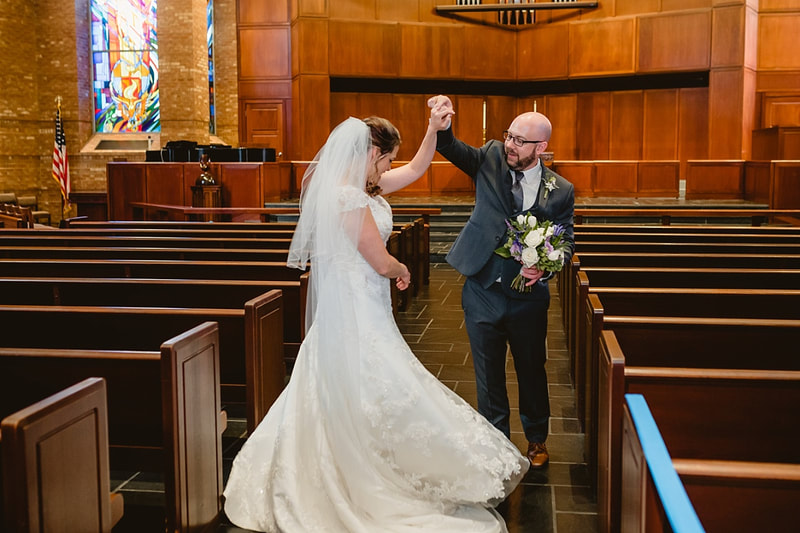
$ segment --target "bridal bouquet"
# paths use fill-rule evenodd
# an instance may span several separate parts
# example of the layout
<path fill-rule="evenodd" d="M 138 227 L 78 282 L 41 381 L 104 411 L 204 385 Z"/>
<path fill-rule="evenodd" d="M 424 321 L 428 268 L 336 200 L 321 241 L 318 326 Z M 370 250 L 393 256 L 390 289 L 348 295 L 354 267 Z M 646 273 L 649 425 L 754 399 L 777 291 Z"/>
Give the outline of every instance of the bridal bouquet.
<path fill-rule="evenodd" d="M 514 219 L 506 220 L 508 238 L 505 244 L 494 251 L 503 258 L 513 258 L 527 268 L 534 267 L 546 272 L 557 272 L 562 269 L 568 244 L 563 238 L 564 228 L 560 225 L 554 224 L 550 221 L 538 221 L 535 216 L 528 214 L 520 214 Z M 521 292 L 530 292 L 533 286 L 526 286 L 528 279 L 518 274 L 511 283 L 511 287 Z"/>

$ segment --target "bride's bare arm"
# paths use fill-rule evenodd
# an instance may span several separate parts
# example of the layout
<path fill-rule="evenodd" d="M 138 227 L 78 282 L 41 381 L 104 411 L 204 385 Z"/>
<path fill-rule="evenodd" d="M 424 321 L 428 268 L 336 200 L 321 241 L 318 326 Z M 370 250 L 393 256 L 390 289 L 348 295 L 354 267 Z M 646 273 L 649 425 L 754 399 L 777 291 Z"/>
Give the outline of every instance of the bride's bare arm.
<path fill-rule="evenodd" d="M 395 279 L 399 290 L 405 290 L 410 282 L 410 273 L 407 267 L 388 252 L 369 208 L 365 208 L 365 212 L 358 241 L 358 250 L 365 259 L 378 274 L 391 279 Z"/>
<path fill-rule="evenodd" d="M 431 108 L 431 117 L 424 137 L 414 157 L 405 165 L 391 169 L 381 176 L 380 184 L 383 194 L 388 194 L 403 188 L 416 180 L 424 174 L 432 161 L 436 148 L 436 131 L 447 129 L 450 123 L 450 118 L 454 113 L 452 107 L 444 104 L 437 104 L 437 100 L 433 100 L 429 104 Z"/>

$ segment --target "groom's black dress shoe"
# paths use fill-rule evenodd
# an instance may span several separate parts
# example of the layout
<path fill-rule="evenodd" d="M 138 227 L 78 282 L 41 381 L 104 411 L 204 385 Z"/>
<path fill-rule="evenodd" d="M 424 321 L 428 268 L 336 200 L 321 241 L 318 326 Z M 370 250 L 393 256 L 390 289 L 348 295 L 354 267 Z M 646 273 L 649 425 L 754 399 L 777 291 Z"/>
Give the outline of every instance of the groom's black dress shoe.
<path fill-rule="evenodd" d="M 529 442 L 527 453 L 527 456 L 531 464 L 531 468 L 536 469 L 544 467 L 549 462 L 549 454 L 544 443 Z"/>

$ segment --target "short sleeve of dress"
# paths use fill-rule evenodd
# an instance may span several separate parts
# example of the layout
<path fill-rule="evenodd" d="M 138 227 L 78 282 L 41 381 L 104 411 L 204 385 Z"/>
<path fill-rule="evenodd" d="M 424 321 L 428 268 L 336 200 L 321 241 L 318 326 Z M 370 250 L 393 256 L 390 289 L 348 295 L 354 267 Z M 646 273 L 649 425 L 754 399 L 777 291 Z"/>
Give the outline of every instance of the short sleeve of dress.
<path fill-rule="evenodd" d="M 366 207 L 369 201 L 369 197 L 365 191 L 351 186 L 345 186 L 340 189 L 338 201 L 340 209 L 344 212 Z"/>

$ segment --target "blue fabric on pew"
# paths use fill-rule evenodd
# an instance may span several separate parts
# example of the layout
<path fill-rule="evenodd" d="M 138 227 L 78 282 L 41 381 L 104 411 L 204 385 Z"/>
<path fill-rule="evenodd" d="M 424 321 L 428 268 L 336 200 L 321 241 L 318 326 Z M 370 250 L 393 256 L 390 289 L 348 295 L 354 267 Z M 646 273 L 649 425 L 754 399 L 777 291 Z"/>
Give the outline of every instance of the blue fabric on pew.
<path fill-rule="evenodd" d="M 625 398 L 645 456 L 650 473 L 670 524 L 675 533 L 704 533 L 705 531 L 678 475 L 674 468 L 666 446 L 645 399 L 641 394 L 626 394 Z"/>

